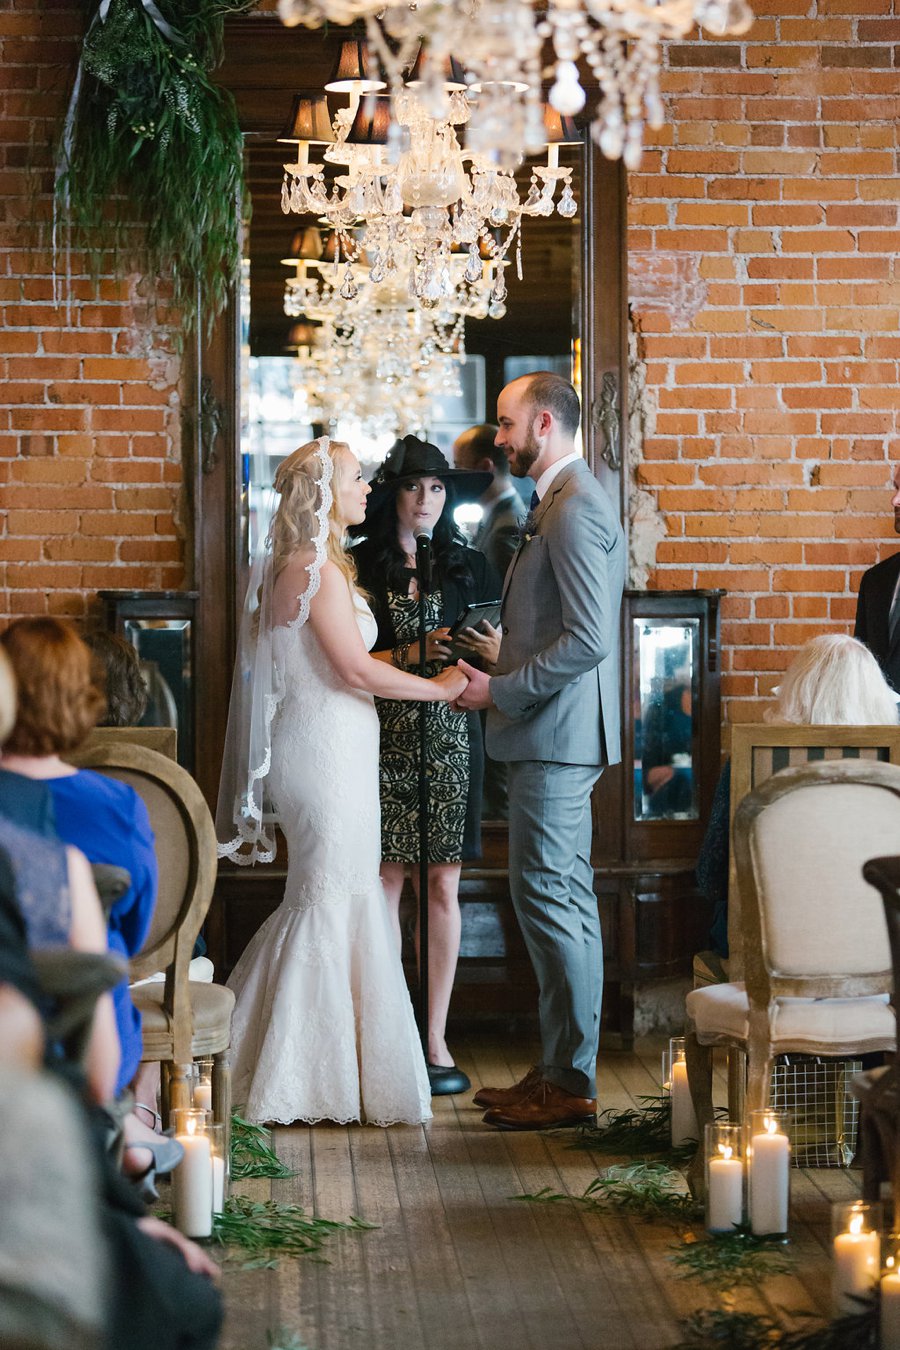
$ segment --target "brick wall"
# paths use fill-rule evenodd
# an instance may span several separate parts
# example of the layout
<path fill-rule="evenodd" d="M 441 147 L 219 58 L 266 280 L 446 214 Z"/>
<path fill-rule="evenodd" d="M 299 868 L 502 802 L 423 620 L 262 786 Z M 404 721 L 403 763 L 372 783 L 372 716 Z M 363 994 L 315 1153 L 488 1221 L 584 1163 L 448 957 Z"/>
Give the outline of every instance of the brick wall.
<path fill-rule="evenodd" d="M 80 4 L 20 0 L 0 14 L 0 419 L 0 616 L 51 612 L 80 618 L 100 588 L 173 588 L 182 585 L 184 550 L 180 520 L 181 485 L 178 376 L 180 363 L 173 349 L 172 335 L 140 297 L 136 280 L 103 279 L 96 291 L 74 256 L 69 305 L 55 303 L 51 257 L 35 247 L 34 217 L 48 215 L 51 155 L 47 144 L 58 130 L 83 24 Z"/>
<path fill-rule="evenodd" d="M 668 47 L 662 75 L 667 125 L 650 137 L 641 170 L 629 176 L 632 300 L 640 378 L 646 378 L 643 446 L 635 472 L 638 486 L 663 518 L 650 584 L 663 588 L 725 586 L 728 590 L 723 626 L 726 715 L 733 720 L 755 719 L 796 645 L 819 632 L 851 630 L 860 573 L 897 546 L 889 502 L 892 461 L 900 460 L 898 370 L 900 301 L 897 146 L 900 117 L 900 20 L 889 0 L 756 0 L 757 23 L 740 42 L 693 41 Z"/>

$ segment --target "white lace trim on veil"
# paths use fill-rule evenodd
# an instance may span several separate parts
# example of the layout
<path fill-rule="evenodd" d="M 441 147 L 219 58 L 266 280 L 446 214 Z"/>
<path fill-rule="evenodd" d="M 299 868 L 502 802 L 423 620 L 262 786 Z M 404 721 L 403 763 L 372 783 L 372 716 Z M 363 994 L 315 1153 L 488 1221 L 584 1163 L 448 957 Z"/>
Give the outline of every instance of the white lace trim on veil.
<path fill-rule="evenodd" d="M 275 860 L 275 812 L 264 788 L 271 768 L 271 726 L 285 693 L 284 677 L 277 664 L 273 646 L 274 621 L 273 598 L 274 582 L 272 526 L 253 560 L 241 624 L 230 705 L 216 817 L 218 856 L 243 866 Z M 329 437 L 320 437 L 313 457 L 318 467 L 318 502 L 315 512 L 317 527 L 313 540 L 314 557 L 307 566 L 308 584 L 298 600 L 298 614 L 286 627 L 298 629 L 308 621 L 312 601 L 319 589 L 321 569 L 326 559 L 332 502 L 333 462 L 328 452 Z"/>

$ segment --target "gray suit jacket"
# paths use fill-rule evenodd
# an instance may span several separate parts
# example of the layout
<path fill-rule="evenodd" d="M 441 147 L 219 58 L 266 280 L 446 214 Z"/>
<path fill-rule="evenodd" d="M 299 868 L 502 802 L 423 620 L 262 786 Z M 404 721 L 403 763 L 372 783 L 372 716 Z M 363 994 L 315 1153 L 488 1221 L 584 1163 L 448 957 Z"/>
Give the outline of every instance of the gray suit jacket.
<path fill-rule="evenodd" d="M 619 616 L 625 573 L 625 544 L 622 530 L 609 498 L 581 459 L 561 470 L 534 512 L 532 525 L 513 559 L 504 584 L 501 649 L 490 689 L 494 706 L 488 711 L 486 745 L 489 755 L 500 761 L 538 760 L 561 763 L 607 765 L 620 761 Z"/>

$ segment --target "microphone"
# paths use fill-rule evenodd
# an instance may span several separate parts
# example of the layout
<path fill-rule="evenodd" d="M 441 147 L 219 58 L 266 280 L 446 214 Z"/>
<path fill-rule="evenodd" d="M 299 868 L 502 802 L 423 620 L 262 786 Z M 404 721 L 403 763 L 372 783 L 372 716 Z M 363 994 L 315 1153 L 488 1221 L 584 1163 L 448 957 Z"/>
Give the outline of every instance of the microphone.
<path fill-rule="evenodd" d="M 432 557 L 431 546 L 432 532 L 424 526 L 417 526 L 413 532 L 416 544 L 416 570 L 420 591 L 424 594 L 430 593 L 432 588 Z"/>

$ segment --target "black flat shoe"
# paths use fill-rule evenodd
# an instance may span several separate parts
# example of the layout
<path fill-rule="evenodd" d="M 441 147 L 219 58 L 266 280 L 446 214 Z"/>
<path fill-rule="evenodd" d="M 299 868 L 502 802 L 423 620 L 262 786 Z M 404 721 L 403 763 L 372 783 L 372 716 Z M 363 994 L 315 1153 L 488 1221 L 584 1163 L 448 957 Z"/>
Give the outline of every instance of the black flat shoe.
<path fill-rule="evenodd" d="M 440 1066 L 427 1064 L 427 1068 L 431 1089 L 432 1096 L 447 1095 L 452 1095 L 469 1091 L 471 1087 L 471 1082 L 467 1075 L 456 1066 Z"/>

